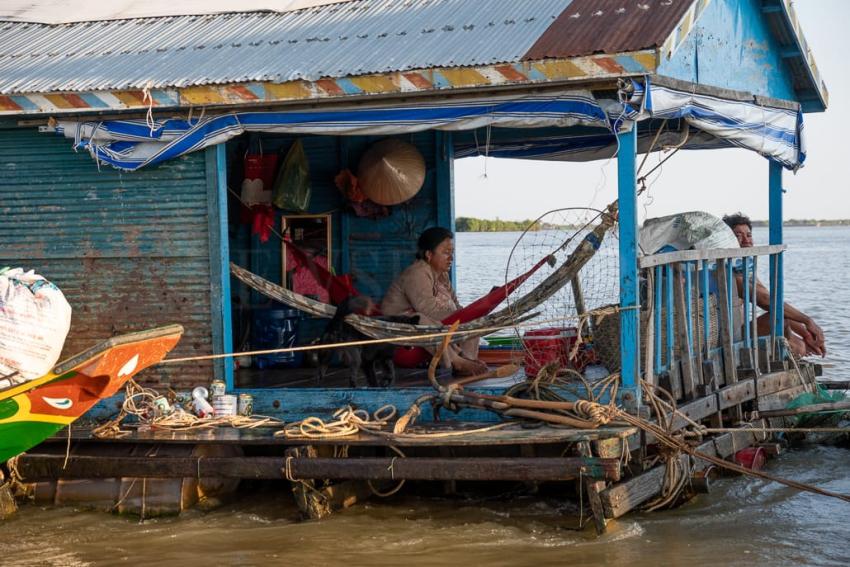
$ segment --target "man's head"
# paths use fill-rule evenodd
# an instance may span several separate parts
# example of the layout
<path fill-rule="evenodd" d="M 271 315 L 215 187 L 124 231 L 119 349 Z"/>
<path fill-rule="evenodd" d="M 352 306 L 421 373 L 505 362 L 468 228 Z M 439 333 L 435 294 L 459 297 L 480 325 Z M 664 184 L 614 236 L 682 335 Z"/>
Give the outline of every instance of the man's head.
<path fill-rule="evenodd" d="M 740 248 L 753 247 L 752 230 L 752 224 L 750 218 L 739 212 L 733 214 L 724 216 L 723 220 L 733 231 L 739 243 Z"/>

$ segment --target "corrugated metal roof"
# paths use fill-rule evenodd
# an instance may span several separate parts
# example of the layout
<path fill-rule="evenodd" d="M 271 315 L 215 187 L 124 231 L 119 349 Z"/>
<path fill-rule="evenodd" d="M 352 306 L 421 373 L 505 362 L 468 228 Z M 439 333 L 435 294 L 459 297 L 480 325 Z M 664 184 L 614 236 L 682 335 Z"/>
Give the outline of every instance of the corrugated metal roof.
<path fill-rule="evenodd" d="M 257 11 L 285 12 L 345 1 L 349 0 L 240 0 L 236 8 L 231 0 L 154 0 L 139 2 L 131 0 L 111 0 L 107 2 L 93 2 L 89 0 L 3 0 L 0 4 L 0 21 L 34 22 L 48 24 L 168 16 L 207 14 Z"/>
<path fill-rule="evenodd" d="M 649 0 L 626 2 L 622 0 L 574 0 L 539 39 L 525 56 L 526 61 L 548 58 L 563 58 L 596 53 L 617 53 L 659 47 L 666 40 L 694 0 Z"/>
<path fill-rule="evenodd" d="M 135 19 L 58 25 L 7 23 L 0 26 L 0 94 L 179 87 L 254 81 L 281 82 L 399 71 L 421 68 L 483 65 L 519 61 L 573 0 L 360 0 L 281 14 L 251 13 Z"/>

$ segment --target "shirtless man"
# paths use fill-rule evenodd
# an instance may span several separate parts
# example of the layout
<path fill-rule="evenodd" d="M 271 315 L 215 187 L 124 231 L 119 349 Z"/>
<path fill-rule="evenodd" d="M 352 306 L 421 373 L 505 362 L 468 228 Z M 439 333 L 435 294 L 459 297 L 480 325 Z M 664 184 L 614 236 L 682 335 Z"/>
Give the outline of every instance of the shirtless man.
<path fill-rule="evenodd" d="M 790 303 L 784 302 L 784 333 L 794 354 L 798 356 L 819 355 L 826 356 L 825 338 L 822 330 L 811 317 L 794 307 Z M 748 217 L 740 213 L 724 216 L 723 220 L 733 231 L 741 248 L 753 247 L 752 224 Z M 757 282 L 756 304 L 767 312 L 770 307 L 770 292 L 761 282 Z M 770 334 L 770 316 L 769 312 L 759 317 L 757 321 L 758 332 L 760 336 Z M 739 295 L 743 295 L 743 274 L 737 273 L 736 277 Z"/>

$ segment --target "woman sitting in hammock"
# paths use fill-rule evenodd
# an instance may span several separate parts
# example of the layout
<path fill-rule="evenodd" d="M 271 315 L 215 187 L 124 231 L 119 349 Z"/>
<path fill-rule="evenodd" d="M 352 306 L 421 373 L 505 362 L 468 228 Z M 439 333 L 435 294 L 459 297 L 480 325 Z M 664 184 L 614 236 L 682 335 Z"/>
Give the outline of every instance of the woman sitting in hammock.
<path fill-rule="evenodd" d="M 447 317 L 461 308 L 447 276 L 453 260 L 453 233 L 443 227 L 434 227 L 426 230 L 421 234 L 417 242 L 417 260 L 402 272 L 390 286 L 381 305 L 381 310 L 384 315 L 409 315 L 416 314 L 420 316 L 420 324 L 426 325 L 430 324 L 437 325 Z M 458 343 L 447 349 L 442 363 L 447 367 L 451 367 L 456 375 L 466 376 L 486 372 L 487 366 L 478 359 L 478 339 L 474 338 Z"/>

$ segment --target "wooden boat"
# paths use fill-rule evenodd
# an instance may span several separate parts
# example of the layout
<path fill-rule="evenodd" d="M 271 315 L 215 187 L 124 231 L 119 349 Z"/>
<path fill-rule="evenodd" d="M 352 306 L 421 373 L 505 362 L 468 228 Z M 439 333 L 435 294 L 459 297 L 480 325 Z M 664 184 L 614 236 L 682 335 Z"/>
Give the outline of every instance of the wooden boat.
<path fill-rule="evenodd" d="M 0 463 L 28 450 L 75 421 L 101 400 L 117 393 L 129 379 L 142 370 L 160 361 L 179 341 L 184 329 L 180 325 L 171 325 L 108 339 L 62 362 L 47 374 L 37 379 L 0 392 Z"/>

